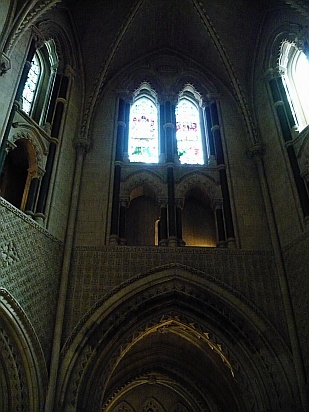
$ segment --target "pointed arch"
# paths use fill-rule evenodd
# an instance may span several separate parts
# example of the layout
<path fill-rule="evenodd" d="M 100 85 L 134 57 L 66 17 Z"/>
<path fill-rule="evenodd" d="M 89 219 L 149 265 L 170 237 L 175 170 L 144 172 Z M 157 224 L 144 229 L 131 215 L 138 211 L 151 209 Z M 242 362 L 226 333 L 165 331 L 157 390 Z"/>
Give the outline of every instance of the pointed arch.
<path fill-rule="evenodd" d="M 211 175 L 209 171 L 207 174 L 201 171 L 199 172 L 193 171 L 195 172 L 189 172 L 183 175 L 179 181 L 175 188 L 175 197 L 180 199 L 184 199 L 186 194 L 189 189 L 195 187 L 199 189 L 209 196 L 210 200 L 219 199 L 222 197 L 221 191 L 219 183 L 219 175 L 215 172 Z"/>
<path fill-rule="evenodd" d="M 116 405 L 112 412 L 135 412 L 131 405 L 127 402 L 126 401 L 122 401 L 120 404 Z"/>
<path fill-rule="evenodd" d="M 249 407 L 253 399 L 260 410 L 276 408 L 281 402 L 276 391 L 276 378 L 282 379 L 285 383 L 286 405 L 293 405 L 293 396 L 290 385 L 286 379 L 286 368 L 290 368 L 289 351 L 282 339 L 266 317 L 251 303 L 222 282 L 203 273 L 183 266 L 174 264 L 167 267 L 156 268 L 152 271 L 129 280 L 111 294 L 96 304 L 75 330 L 63 353 L 63 365 L 60 371 L 60 406 L 73 397 L 76 406 L 83 408 L 101 407 L 109 390 L 109 382 L 121 361 L 140 340 L 152 333 L 158 334 L 160 328 L 169 325 L 170 333 L 191 328 L 191 333 L 202 336 L 218 349 L 216 360 L 211 358 L 220 372 L 220 383 L 224 375 L 226 393 L 232 397 L 235 406 Z M 232 374 L 227 375 L 226 358 L 235 372 L 235 382 Z M 282 355 L 279 359 L 273 355 L 272 344 L 275 340 L 277 349 Z M 272 364 L 273 373 L 269 374 L 268 364 Z M 222 321 L 226 324 L 225 332 L 222 331 Z M 179 320 L 184 329 L 177 329 Z M 232 391 L 230 385 L 237 386 Z M 252 357 L 252 351 L 258 356 Z M 255 382 L 255 388 L 250 386 Z M 215 352 L 211 351 L 213 357 Z"/>
<path fill-rule="evenodd" d="M 142 411 L 145 412 L 165 412 L 164 408 L 162 406 L 155 398 L 151 397 L 144 402 Z"/>
<path fill-rule="evenodd" d="M 0 344 L 1 348 L 0 355 L 0 363 L 3 367 L 1 372 L 5 371 L 4 376 L 1 375 L 2 403 L 8 407 L 6 410 L 26 410 L 41 411 L 43 407 L 45 392 L 47 385 L 47 370 L 42 350 L 37 337 L 27 317 L 12 295 L 5 288 L 0 288 Z M 6 391 L 2 389 L 6 387 Z"/>
<path fill-rule="evenodd" d="M 123 182 L 121 186 L 121 191 L 120 196 L 124 198 L 129 198 L 131 192 L 137 187 L 146 185 L 149 186 L 158 197 L 158 198 L 166 196 L 167 198 L 166 188 L 163 181 L 162 177 L 158 174 L 149 170 L 141 169 L 143 170 L 136 171 L 132 173 L 125 177 Z"/>

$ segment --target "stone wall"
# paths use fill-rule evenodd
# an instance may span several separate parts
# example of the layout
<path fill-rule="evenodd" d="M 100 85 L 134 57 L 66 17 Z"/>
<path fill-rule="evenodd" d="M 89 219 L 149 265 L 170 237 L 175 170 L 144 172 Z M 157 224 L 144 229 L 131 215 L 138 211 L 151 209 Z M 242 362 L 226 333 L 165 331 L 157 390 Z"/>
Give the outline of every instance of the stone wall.
<path fill-rule="evenodd" d="M 31 219 L 4 200 L 0 197 L 0 257 L 1 287 L 7 289 L 20 305 L 28 317 L 41 343 L 46 359 L 49 358 L 54 329 L 55 312 L 57 304 L 60 267 L 62 252 L 62 245 Z"/>
<path fill-rule="evenodd" d="M 193 248 L 187 247 L 174 249 L 161 247 L 124 247 L 77 247 L 73 256 L 73 262 L 68 295 L 65 330 L 67 338 L 72 330 L 85 314 L 97 301 L 117 287 L 131 278 L 149 272 L 159 271 L 163 267 L 174 264 L 183 266 L 194 271 L 199 271 L 201 276 L 212 276 L 215 282 L 224 282 L 232 292 L 249 300 L 269 319 L 285 338 L 287 338 L 284 317 L 284 311 L 281 303 L 279 286 L 274 267 L 272 252 L 249 251 L 208 248 Z"/>
<path fill-rule="evenodd" d="M 309 375 L 309 331 L 308 327 L 309 317 L 309 242 L 309 232 L 307 231 L 300 237 L 288 245 L 285 249 L 284 254 L 286 262 L 286 266 L 288 271 L 288 277 L 294 309 L 299 335 L 301 347 L 303 353 L 303 357 L 307 372 Z"/>

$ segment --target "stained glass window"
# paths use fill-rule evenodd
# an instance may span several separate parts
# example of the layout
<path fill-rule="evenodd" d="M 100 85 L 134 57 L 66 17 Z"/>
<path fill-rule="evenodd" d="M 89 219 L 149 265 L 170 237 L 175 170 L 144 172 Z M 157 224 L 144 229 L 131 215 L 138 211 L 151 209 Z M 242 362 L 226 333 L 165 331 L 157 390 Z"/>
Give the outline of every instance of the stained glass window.
<path fill-rule="evenodd" d="M 158 163 L 158 119 L 157 108 L 153 101 L 146 97 L 140 97 L 132 106 L 130 112 L 129 143 L 128 154 L 129 152 L 129 160 L 132 162 Z"/>
<path fill-rule="evenodd" d="M 187 99 L 181 99 L 176 107 L 176 127 L 177 149 L 180 161 L 183 164 L 203 164 L 204 160 L 201 134 L 199 108 Z"/>
<path fill-rule="evenodd" d="M 33 103 L 39 80 L 41 72 L 41 69 L 39 60 L 37 54 L 35 54 L 31 63 L 31 65 L 25 86 L 23 91 L 22 98 L 22 110 L 28 114 L 30 114 L 31 108 Z"/>

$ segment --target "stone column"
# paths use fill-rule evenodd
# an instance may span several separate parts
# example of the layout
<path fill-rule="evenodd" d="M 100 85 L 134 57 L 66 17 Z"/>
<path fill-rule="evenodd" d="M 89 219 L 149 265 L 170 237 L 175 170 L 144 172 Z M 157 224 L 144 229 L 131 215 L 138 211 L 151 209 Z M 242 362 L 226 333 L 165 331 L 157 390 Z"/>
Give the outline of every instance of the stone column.
<path fill-rule="evenodd" d="M 182 212 L 184 205 L 184 199 L 176 199 L 176 226 L 177 236 L 178 246 L 185 246 L 185 242 L 183 240 L 182 221 Z"/>
<path fill-rule="evenodd" d="M 167 206 L 168 200 L 166 199 L 160 199 L 160 234 L 159 245 L 162 246 L 167 246 L 168 242 L 168 220 L 167 215 L 168 217 L 168 212 Z"/>
<path fill-rule="evenodd" d="M 165 117 L 165 103 L 163 102 L 164 103 L 160 103 L 159 112 L 159 122 L 160 120 L 159 129 L 159 163 L 163 164 L 166 162 L 167 150 L 166 132 L 165 127 L 165 122 L 166 124 Z"/>
<path fill-rule="evenodd" d="M 128 150 L 129 140 L 129 129 L 130 115 L 131 103 L 130 103 L 127 98 L 125 102 L 124 113 L 124 121 L 125 125 L 123 135 L 123 151 L 122 158 L 124 162 L 128 162 L 129 160 Z"/>
<path fill-rule="evenodd" d="M 211 119 L 210 108 L 209 106 L 205 106 L 203 113 L 204 124 L 204 128 L 207 132 L 207 140 L 205 137 L 205 141 L 209 144 L 207 144 L 208 166 L 215 166 L 217 165 L 216 158 L 214 140 L 212 130 L 212 124 Z"/>
<path fill-rule="evenodd" d="M 45 172 L 43 177 L 41 183 L 38 200 L 35 213 L 34 218 L 39 224 L 43 225 L 45 218 L 45 210 L 48 193 L 52 172 L 55 157 L 57 148 L 58 140 L 53 138 L 50 142 L 45 169 Z"/>
<path fill-rule="evenodd" d="M 116 146 L 116 150 L 115 161 L 128 161 L 128 133 L 130 110 L 130 104 L 128 103 L 126 98 L 120 97 L 119 96 L 118 110 L 117 133 Z"/>
<path fill-rule="evenodd" d="M 51 131 L 51 137 L 47 159 L 45 173 L 42 179 L 37 205 L 35 216 L 35 219 L 38 223 L 43 224 L 46 216 L 46 206 L 53 169 L 56 153 L 58 142 L 60 137 L 60 133 L 61 129 L 64 112 L 67 102 L 67 96 L 69 85 L 69 80 L 68 76 L 61 76 L 61 81 L 58 87 L 59 91 L 55 106 L 53 115 L 49 114 L 49 118 L 52 118 Z"/>
<path fill-rule="evenodd" d="M 61 81 L 62 76 L 59 74 L 55 74 L 55 77 L 52 89 L 52 92 L 50 97 L 46 116 L 45 121 L 46 124 L 51 125 L 53 121 L 53 117 L 55 110 L 56 103 L 59 92 Z"/>
<path fill-rule="evenodd" d="M 208 146 L 206 143 L 206 137 L 207 131 L 206 133 L 207 124 L 205 120 L 205 104 L 204 104 L 199 107 L 199 111 L 200 127 L 202 144 L 203 156 L 203 163 L 206 164 L 208 163 L 209 156 L 208 151 Z"/>
<path fill-rule="evenodd" d="M 53 342 L 50 365 L 49 380 L 44 411 L 48 412 L 56 410 L 55 399 L 56 390 L 58 378 L 58 373 L 60 362 L 61 341 L 62 337 L 68 286 L 71 261 L 74 242 L 75 231 L 80 189 L 81 178 L 84 158 L 89 148 L 89 141 L 83 138 L 79 138 L 74 142 L 76 153 L 74 176 L 69 213 L 68 221 L 65 239 L 62 265 L 61 270 L 60 283 L 55 326 L 54 331 Z"/>
<path fill-rule="evenodd" d="M 114 172 L 113 195 L 112 208 L 111 223 L 110 236 L 109 243 L 112 245 L 118 245 L 119 241 L 119 209 L 120 205 L 119 200 L 120 191 L 121 173 L 121 165 L 117 163 L 115 165 Z"/>
<path fill-rule="evenodd" d="M 224 221 L 223 212 L 223 203 L 222 199 L 216 199 L 214 202 L 214 208 L 216 221 L 217 233 L 217 246 L 221 248 L 227 247 L 226 246 L 226 238 Z"/>
<path fill-rule="evenodd" d="M 233 220 L 231 206 L 227 176 L 221 134 L 217 106 L 216 102 L 213 101 L 210 106 L 210 110 L 212 126 L 212 131 L 214 142 L 216 154 L 216 158 L 219 170 L 220 182 L 222 194 L 223 204 L 223 209 L 227 242 L 228 247 L 233 248 L 236 246 L 236 241 L 235 237 Z"/>
<path fill-rule="evenodd" d="M 160 106 L 160 128 L 161 132 L 163 131 L 164 140 L 160 138 L 160 152 L 161 156 L 160 161 L 165 160 L 168 162 L 173 162 L 178 159 L 177 151 L 176 132 L 175 106 L 175 104 L 173 100 L 173 96 L 164 96 L 163 101 Z M 162 153 L 161 147 L 164 148 L 164 157 Z"/>
<path fill-rule="evenodd" d="M 126 237 L 126 212 L 128 205 L 129 200 L 127 199 L 120 199 L 119 214 L 119 245 L 125 245 L 127 244 Z"/>
<path fill-rule="evenodd" d="M 173 247 L 177 246 L 178 241 L 177 243 L 176 221 L 175 207 L 174 184 L 174 172 L 173 167 L 169 166 L 167 169 L 167 175 L 168 197 L 168 245 Z"/>
<path fill-rule="evenodd" d="M 259 176 L 268 222 L 274 256 L 275 266 L 277 273 L 286 320 L 286 325 L 287 325 L 295 370 L 295 378 L 298 382 L 299 392 L 304 411 L 308 411 L 308 399 L 306 391 L 306 375 L 305 370 L 298 333 L 288 279 L 284 259 L 281 248 L 278 228 L 271 197 L 263 160 L 264 151 L 260 144 L 256 144 L 249 149 L 249 154 L 256 164 Z"/>
<path fill-rule="evenodd" d="M 37 197 L 39 186 L 39 184 L 40 180 L 38 176 L 34 175 L 31 180 L 27 198 L 27 200 L 25 208 L 25 214 L 29 215 L 29 216 L 33 217 L 34 213 L 35 204 Z"/>

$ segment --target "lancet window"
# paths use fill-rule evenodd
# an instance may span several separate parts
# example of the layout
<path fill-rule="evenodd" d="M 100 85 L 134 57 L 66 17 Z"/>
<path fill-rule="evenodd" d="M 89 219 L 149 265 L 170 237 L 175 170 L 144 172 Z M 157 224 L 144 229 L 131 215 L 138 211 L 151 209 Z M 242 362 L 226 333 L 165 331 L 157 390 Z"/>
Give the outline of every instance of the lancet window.
<path fill-rule="evenodd" d="M 180 99 L 175 111 L 176 115 L 176 130 L 177 150 L 180 162 L 183 164 L 204 164 L 204 158 L 201 133 L 200 116 L 199 109 L 196 104 L 185 97 Z"/>
<path fill-rule="evenodd" d="M 153 91 L 148 83 L 143 83 L 136 92 L 134 97 L 134 101 L 130 109 L 129 131 L 128 150 L 128 155 L 130 162 L 157 163 L 158 161 L 158 112 L 156 98 L 156 93 Z"/>

